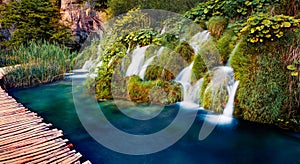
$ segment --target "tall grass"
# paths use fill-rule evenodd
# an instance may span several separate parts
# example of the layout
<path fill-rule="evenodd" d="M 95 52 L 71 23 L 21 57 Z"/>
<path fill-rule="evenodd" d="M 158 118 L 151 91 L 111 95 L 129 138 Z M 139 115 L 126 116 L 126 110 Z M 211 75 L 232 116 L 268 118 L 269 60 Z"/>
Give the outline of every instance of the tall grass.
<path fill-rule="evenodd" d="M 63 78 L 64 73 L 72 69 L 71 60 L 75 57 L 75 53 L 71 53 L 69 49 L 61 47 L 58 43 L 50 43 L 43 41 L 39 41 L 37 42 L 29 42 L 26 46 L 22 45 L 15 49 L 11 51 L 11 56 L 19 62 L 20 66 L 7 72 L 7 74 L 3 79 L 3 83 L 5 87 L 10 88 L 28 87 L 46 83 L 52 82 Z"/>
<path fill-rule="evenodd" d="M 0 67 L 12 66 L 13 65 L 19 64 L 19 60 L 14 56 L 12 55 L 11 51 L 4 50 L 0 50 Z"/>

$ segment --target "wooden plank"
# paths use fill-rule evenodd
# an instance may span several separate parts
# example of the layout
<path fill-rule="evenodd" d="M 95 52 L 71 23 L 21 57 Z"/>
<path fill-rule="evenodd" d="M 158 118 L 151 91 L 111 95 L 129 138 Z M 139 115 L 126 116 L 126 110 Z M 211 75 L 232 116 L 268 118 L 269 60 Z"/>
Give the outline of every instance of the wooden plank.
<path fill-rule="evenodd" d="M 32 130 L 34 129 L 38 129 L 46 127 L 48 127 L 52 126 L 52 124 L 48 124 L 42 123 L 40 124 L 36 124 L 35 126 L 31 126 L 27 128 L 25 128 L 22 130 L 14 132 L 10 132 L 12 133 L 2 135 L 1 138 L 7 138 L 13 136 L 18 135 L 16 134 L 21 134 Z M 1 139 L 0 140 L 1 142 Z"/>
<path fill-rule="evenodd" d="M 24 147 L 15 151 L 1 155 L 2 160 L 4 157 L 4 159 L 7 158 L 5 159 L 12 157 L 12 156 L 15 157 L 27 155 L 29 155 L 36 151 L 37 150 L 39 150 L 47 146 L 52 145 L 58 144 L 60 143 L 64 143 L 68 141 L 69 140 L 63 140 L 60 138 L 50 141 L 35 145 L 30 145 L 30 147 Z"/>
<path fill-rule="evenodd" d="M 13 149 L 27 145 L 34 144 L 32 143 L 36 142 L 36 139 L 46 138 L 47 137 L 51 138 L 52 137 L 53 139 L 63 136 L 61 132 L 62 131 L 51 131 L 53 132 L 48 132 L 44 134 L 42 134 L 32 137 L 16 142 L 13 143 L 8 145 L 2 146 L 0 150 L 1 152 Z"/>
<path fill-rule="evenodd" d="M 80 153 L 76 153 L 75 155 L 61 162 L 63 164 L 69 164 L 74 162 L 80 159 L 82 156 Z"/>
<path fill-rule="evenodd" d="M 49 128 L 40 127 L 42 128 L 36 129 L 35 129 L 31 131 L 21 134 L 17 136 L 12 136 L 9 138 L 0 139 L 0 146 L 5 146 L 3 145 L 11 144 L 15 142 L 19 141 L 32 137 L 45 134 L 50 132 L 46 130 L 49 129 Z M 43 130 L 44 128 L 45 130 Z"/>
<path fill-rule="evenodd" d="M 74 150 L 61 154 L 58 156 L 52 158 L 48 161 L 42 162 L 46 164 L 47 163 L 53 164 L 60 163 L 62 162 L 60 161 L 62 161 L 66 158 L 70 156 L 70 157 L 74 155 L 76 152 L 77 151 Z"/>
<path fill-rule="evenodd" d="M 68 140 L 60 138 L 63 136 L 62 132 L 56 129 L 52 129 L 52 125 L 50 124 L 43 123 L 43 118 L 39 117 L 36 113 L 30 111 L 21 104 L 17 102 L 14 98 L 8 95 L 5 91 L 0 88 L 0 164 L 9 163 L 27 163 L 31 164 L 36 163 L 51 163 L 49 162 L 58 163 L 80 163 L 80 159 L 82 155 L 74 150 L 70 150 L 67 145 Z M 86 161 L 85 164 L 90 164 L 90 161 Z"/>
<path fill-rule="evenodd" d="M 38 122 L 37 120 L 31 121 L 29 120 L 24 123 L 24 122 L 20 124 L 16 125 L 18 126 L 13 126 L 10 128 L 5 130 L 1 130 L 0 133 L 0 138 L 3 135 L 10 133 L 11 133 L 15 132 L 20 131 L 25 128 L 28 128 L 32 126 L 36 125 L 42 121 L 42 120 L 41 118 Z"/>
<path fill-rule="evenodd" d="M 15 163 L 25 160 L 26 158 L 33 157 L 37 155 L 43 154 L 43 153 L 51 151 L 61 147 L 67 144 L 63 142 L 59 142 L 57 143 L 56 143 L 42 147 L 41 148 L 32 150 L 28 152 L 24 152 L 20 154 L 15 155 L 5 156 L 0 158 L 0 162 L 4 162 L 5 161 L 7 163 Z M 22 163 L 24 162 L 20 162 Z"/>
<path fill-rule="evenodd" d="M 70 151 L 70 149 L 66 148 L 62 147 L 64 148 L 59 148 L 53 151 L 49 152 L 48 152 L 44 154 L 39 155 L 33 158 L 32 161 L 31 161 L 26 164 L 35 164 L 39 163 L 39 164 L 43 163 L 47 163 L 47 161 L 60 155 L 66 153 Z"/>
<path fill-rule="evenodd" d="M 11 122 L 6 122 L 0 125 L 0 131 L 2 131 L 13 128 L 14 127 L 23 125 L 28 124 L 34 122 L 38 123 L 42 122 L 43 119 L 39 117 L 35 116 L 34 117 L 22 118 L 15 120 L 12 119 Z"/>

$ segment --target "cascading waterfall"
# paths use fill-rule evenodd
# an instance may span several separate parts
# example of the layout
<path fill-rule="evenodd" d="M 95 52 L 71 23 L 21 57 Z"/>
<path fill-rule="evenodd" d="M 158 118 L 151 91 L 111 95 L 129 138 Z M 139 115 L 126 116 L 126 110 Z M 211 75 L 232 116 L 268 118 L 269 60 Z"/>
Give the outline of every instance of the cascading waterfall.
<path fill-rule="evenodd" d="M 215 84 L 216 82 L 219 84 L 215 85 L 211 85 L 211 87 L 222 87 L 222 85 L 224 85 L 228 88 L 227 90 L 228 100 L 225 107 L 223 111 L 223 115 L 222 116 L 228 117 L 232 117 L 234 109 L 234 99 L 237 88 L 239 84 L 239 81 L 235 81 L 233 75 L 233 69 L 229 66 L 225 66 L 223 67 L 216 67 L 218 68 L 215 68 L 221 70 L 219 71 L 221 76 L 214 77 L 215 79 Z M 176 81 L 182 84 L 184 92 L 184 99 L 182 103 L 184 104 L 188 103 L 189 104 L 195 103 L 193 104 L 199 104 L 200 95 L 200 91 L 203 79 L 198 80 L 194 85 L 191 84 L 191 80 L 192 70 L 194 62 L 192 62 L 189 66 L 183 69 L 176 78 Z M 194 37 L 193 36 L 189 43 L 193 48 L 195 52 L 196 56 L 199 53 L 201 46 L 202 43 L 210 38 L 210 35 L 208 31 L 198 32 Z"/>
<path fill-rule="evenodd" d="M 228 101 L 224 110 L 223 111 L 223 115 L 228 117 L 232 117 L 234 110 L 234 100 L 235 96 L 239 83 L 239 81 L 235 81 L 235 82 L 231 88 L 230 86 L 230 89 Z"/>
<path fill-rule="evenodd" d="M 180 83 L 182 84 L 184 91 L 184 98 L 183 102 L 193 104 L 191 103 L 198 104 L 199 104 L 200 94 L 200 90 L 202 83 L 203 79 L 198 80 L 194 86 L 193 84 L 192 86 L 191 81 L 192 70 L 194 63 L 193 61 L 189 66 L 183 69 L 178 75 L 175 80 Z M 201 44 L 210 38 L 210 33 L 207 31 L 202 31 L 193 36 L 189 42 L 189 43 L 193 48 L 195 52 L 196 56 L 198 54 L 200 50 Z"/>
<path fill-rule="evenodd" d="M 179 82 L 183 86 L 184 94 L 182 105 L 186 104 L 189 107 L 199 107 L 200 94 L 200 90 L 202 85 L 203 79 L 199 79 L 194 85 L 191 84 L 192 70 L 194 63 L 193 61 L 192 63 L 181 71 L 176 78 L 175 81 Z M 144 79 L 147 68 L 156 57 L 161 55 L 164 51 L 164 47 L 162 47 L 158 50 L 157 54 L 145 61 L 145 52 L 149 46 L 145 46 L 143 47 L 137 47 L 132 53 L 131 62 L 129 66 L 126 71 L 126 76 L 139 75 L 141 79 Z M 234 81 L 232 68 L 228 66 L 220 67 L 216 68 L 221 70 L 224 76 L 220 76 L 216 81 L 221 81 L 226 79 L 223 79 L 229 77 L 227 84 L 226 82 L 220 85 L 227 86 L 227 92 L 228 100 L 226 105 L 223 111 L 223 115 L 221 116 L 231 117 L 234 109 L 234 99 L 237 88 L 239 83 L 238 81 Z M 189 43 L 193 48 L 197 56 L 200 50 L 200 49 L 204 42 L 210 38 L 210 33 L 207 31 L 202 31 L 193 36 L 189 42 Z M 88 60 L 80 70 L 83 71 L 88 72 L 91 67 L 95 64 L 92 60 Z M 122 68 L 124 68 L 124 60 L 122 63 Z M 214 87 L 214 84 L 209 86 Z M 102 65 L 98 63 L 97 66 Z M 100 49 L 98 46 L 98 52 Z M 164 30 L 161 31 L 164 32 Z M 129 54 L 129 48 L 128 51 Z"/>
<path fill-rule="evenodd" d="M 147 68 L 151 63 L 154 59 L 156 57 L 160 56 L 162 54 L 165 47 L 161 47 L 158 51 L 156 55 L 151 57 L 151 58 L 148 59 L 142 67 L 142 68 L 139 74 L 140 78 L 144 80 L 145 75 Z"/>
<path fill-rule="evenodd" d="M 180 83 L 183 87 L 184 93 L 184 102 L 194 103 L 193 102 L 192 98 L 191 100 L 191 95 L 190 91 L 194 89 L 192 89 L 191 80 L 192 70 L 194 62 L 192 62 L 189 66 L 183 69 L 178 75 L 175 80 L 176 81 Z"/>
<path fill-rule="evenodd" d="M 209 32 L 206 30 L 201 32 L 200 32 L 195 35 L 190 39 L 189 43 L 193 48 L 196 55 L 199 53 L 201 46 L 202 43 L 206 41 L 211 37 Z"/>
<path fill-rule="evenodd" d="M 129 66 L 126 73 L 126 76 L 139 75 L 140 71 L 141 70 L 144 63 L 145 53 L 145 52 L 149 46 L 144 46 L 146 47 L 138 47 L 133 51 L 131 64 Z"/>

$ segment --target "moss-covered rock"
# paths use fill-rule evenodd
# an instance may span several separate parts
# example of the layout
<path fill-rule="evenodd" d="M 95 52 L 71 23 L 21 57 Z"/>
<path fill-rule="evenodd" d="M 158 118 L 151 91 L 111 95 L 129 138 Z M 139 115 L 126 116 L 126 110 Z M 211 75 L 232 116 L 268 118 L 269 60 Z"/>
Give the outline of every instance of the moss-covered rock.
<path fill-rule="evenodd" d="M 194 59 L 194 54 L 195 56 L 194 52 L 195 53 L 193 49 L 189 44 L 188 42 L 184 41 L 182 42 L 176 47 L 175 51 L 180 54 L 180 55 L 187 63 L 191 63 Z"/>
<path fill-rule="evenodd" d="M 137 102 L 157 103 L 158 104 L 170 104 L 175 103 L 181 100 L 182 100 L 182 98 L 181 89 L 182 89 L 180 84 L 175 82 L 171 82 L 159 80 L 151 81 L 143 81 L 137 76 L 131 76 L 127 85 L 128 85 L 128 94 L 131 100 Z"/>
<path fill-rule="evenodd" d="M 287 51 L 292 47 L 295 42 L 290 42 L 292 38 L 296 38 L 294 37 L 285 35 L 284 37 L 274 42 L 270 41 L 256 46 L 251 46 L 246 40 L 242 41 L 237 50 L 233 55 L 230 62 L 235 71 L 235 75 L 236 79 L 240 80 L 240 85 L 237 94 L 238 105 L 237 106 L 238 110 L 242 111 L 242 117 L 247 120 L 255 121 L 265 123 L 274 123 L 277 119 L 285 107 L 287 102 L 294 103 L 287 100 L 289 96 L 288 89 L 288 74 L 285 61 Z"/>
<path fill-rule="evenodd" d="M 236 34 L 233 29 L 228 29 L 224 31 L 223 35 L 219 36 L 221 37 L 215 42 L 216 49 L 217 48 L 220 55 L 222 64 L 226 64 L 229 58 L 232 51 L 233 51 L 234 47 L 235 46 L 237 42 L 237 38 Z"/>
<path fill-rule="evenodd" d="M 209 19 L 208 24 L 208 30 L 212 36 L 216 37 L 220 37 L 223 33 L 226 28 L 227 28 L 228 24 L 228 19 L 224 17 L 216 16 L 217 17 L 213 17 Z"/>

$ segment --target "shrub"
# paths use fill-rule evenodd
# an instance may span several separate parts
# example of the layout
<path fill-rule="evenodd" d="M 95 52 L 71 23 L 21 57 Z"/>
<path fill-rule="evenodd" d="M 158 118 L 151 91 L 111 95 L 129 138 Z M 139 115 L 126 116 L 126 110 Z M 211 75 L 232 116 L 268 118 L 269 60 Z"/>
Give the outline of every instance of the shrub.
<path fill-rule="evenodd" d="M 243 35 L 248 37 L 248 41 L 252 43 L 263 42 L 266 40 L 273 41 L 278 39 L 284 36 L 288 29 L 292 29 L 300 26 L 300 19 L 295 19 L 294 17 L 282 15 L 277 15 L 273 17 L 271 17 L 267 14 L 259 13 L 248 18 L 244 28 L 240 31 Z"/>
<path fill-rule="evenodd" d="M 274 5 L 279 3 L 279 0 L 267 0 L 261 1 L 255 0 L 251 1 L 247 0 L 240 0 L 236 1 L 232 0 L 210 0 L 200 3 L 195 7 L 189 11 L 185 13 L 185 16 L 189 19 L 191 19 L 198 23 L 209 20 L 211 17 L 216 16 L 222 16 L 231 19 L 246 17 L 254 13 L 255 12 L 264 12 L 270 5 Z"/>

